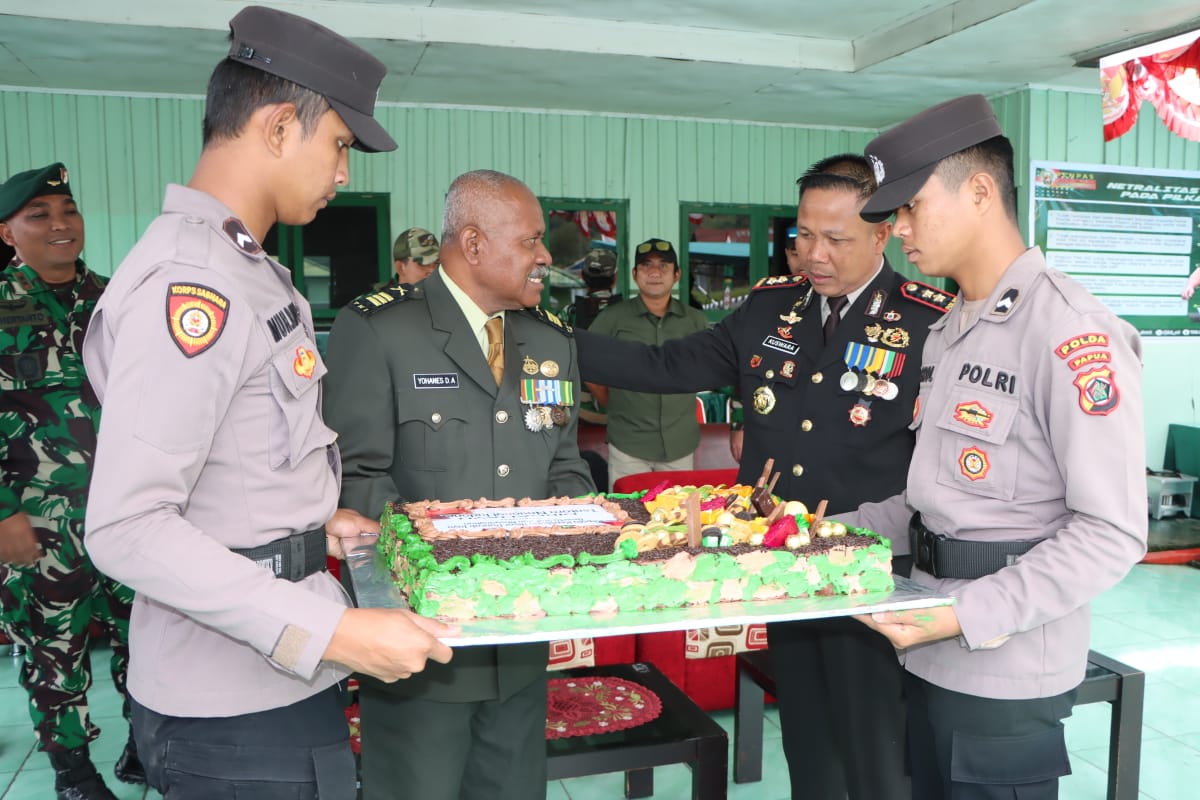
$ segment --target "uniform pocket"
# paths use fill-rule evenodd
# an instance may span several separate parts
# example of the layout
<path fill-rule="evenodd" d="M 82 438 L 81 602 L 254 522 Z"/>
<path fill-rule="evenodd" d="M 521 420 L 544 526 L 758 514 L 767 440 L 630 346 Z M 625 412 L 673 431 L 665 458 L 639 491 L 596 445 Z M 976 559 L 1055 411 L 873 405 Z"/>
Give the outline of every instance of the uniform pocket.
<path fill-rule="evenodd" d="M 304 800 L 315 796 L 316 780 L 310 748 L 296 747 L 262 747 L 242 745 L 229 745 L 181 740 L 168 741 L 163 761 L 163 789 L 167 796 L 185 800 Z"/>
<path fill-rule="evenodd" d="M 395 457 L 403 462 L 407 468 L 422 471 L 446 471 L 466 458 L 468 418 L 467 408 L 460 389 L 439 389 L 441 390 L 399 391 L 396 398 L 397 447 Z M 490 437 L 490 430 L 485 425 L 478 435 Z"/>
<path fill-rule="evenodd" d="M 951 782 L 977 785 L 1030 786 L 1054 781 L 1071 773 L 1063 726 L 1059 724 L 1052 729 L 1024 736 L 1012 737 L 998 737 L 978 736 L 957 732 L 953 734 L 951 761 Z"/>
<path fill-rule="evenodd" d="M 938 483 L 973 494 L 1007 500 L 1014 498 L 1019 465 L 1020 451 L 1014 444 L 1007 443 L 1019 413 L 1018 400 L 980 392 L 970 387 L 959 387 L 952 392 L 945 414 L 936 420 L 926 418 L 947 434 L 940 436 Z"/>
<path fill-rule="evenodd" d="M 326 447 L 334 441 L 335 435 L 322 421 L 319 414 L 317 395 L 320 378 L 327 372 L 313 342 L 305 337 L 294 340 L 272 357 L 268 372 L 269 388 L 275 408 L 268 421 L 270 467 L 275 470 L 287 463 L 293 467 L 314 450 Z"/>

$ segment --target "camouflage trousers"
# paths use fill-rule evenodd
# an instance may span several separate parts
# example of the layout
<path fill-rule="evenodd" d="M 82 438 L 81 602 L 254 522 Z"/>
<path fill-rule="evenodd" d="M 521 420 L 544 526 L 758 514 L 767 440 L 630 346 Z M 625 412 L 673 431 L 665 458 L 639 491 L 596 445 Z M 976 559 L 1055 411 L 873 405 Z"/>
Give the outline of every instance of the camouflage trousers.
<path fill-rule="evenodd" d="M 111 644 L 110 667 L 115 687 L 123 698 L 123 716 L 131 718 L 126 685 L 129 618 L 133 591 L 98 572 L 83 548 L 83 519 L 29 517 L 45 554 L 33 566 L 0 565 L 0 627 L 13 641 L 27 648 L 19 679 L 29 695 L 31 717 L 41 750 L 56 752 L 74 749 L 96 739 L 100 732 L 90 719 L 86 694 L 92 683 L 89 647 L 93 622 Z"/>

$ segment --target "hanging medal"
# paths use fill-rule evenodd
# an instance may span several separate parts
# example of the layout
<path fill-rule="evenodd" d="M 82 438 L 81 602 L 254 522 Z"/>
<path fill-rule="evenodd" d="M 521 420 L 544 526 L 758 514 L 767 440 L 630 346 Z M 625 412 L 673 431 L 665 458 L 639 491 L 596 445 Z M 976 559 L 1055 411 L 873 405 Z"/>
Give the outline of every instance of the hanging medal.
<path fill-rule="evenodd" d="M 857 427 L 865 427 L 871 419 L 870 400 L 858 400 L 851 408 L 849 412 L 849 419 L 852 424 Z"/>

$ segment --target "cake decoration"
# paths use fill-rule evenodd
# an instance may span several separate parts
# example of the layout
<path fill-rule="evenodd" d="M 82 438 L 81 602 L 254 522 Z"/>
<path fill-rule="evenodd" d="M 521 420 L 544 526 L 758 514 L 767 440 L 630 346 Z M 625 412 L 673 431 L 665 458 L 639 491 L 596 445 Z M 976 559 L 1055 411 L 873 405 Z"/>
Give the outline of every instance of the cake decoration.
<path fill-rule="evenodd" d="M 591 613 L 704 605 L 725 602 L 887 591 L 892 588 L 890 543 L 872 532 L 823 519 L 823 504 L 811 516 L 803 503 L 761 497 L 767 486 L 662 486 L 642 494 L 532 500 L 425 501 L 391 506 L 384 513 L 379 547 L 397 583 L 417 613 L 457 620 Z M 760 505 L 777 516 L 770 521 L 751 500 L 757 491 Z M 768 464 L 759 483 L 764 482 L 773 464 Z"/>

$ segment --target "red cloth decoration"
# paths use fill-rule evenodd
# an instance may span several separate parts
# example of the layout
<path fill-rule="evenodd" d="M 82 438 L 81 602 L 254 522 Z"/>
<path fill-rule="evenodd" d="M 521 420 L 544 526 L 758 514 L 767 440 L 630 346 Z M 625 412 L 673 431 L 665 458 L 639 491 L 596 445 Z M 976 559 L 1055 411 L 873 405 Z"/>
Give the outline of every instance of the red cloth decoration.
<path fill-rule="evenodd" d="M 1143 100 L 1150 102 L 1168 128 L 1181 137 L 1200 142 L 1200 37 L 1186 45 L 1101 68 L 1102 102 L 1105 142 L 1125 134 L 1136 123 L 1139 106 Z"/>
<path fill-rule="evenodd" d="M 581 677 L 577 678 L 557 678 L 548 680 L 546 739 L 554 739 L 624 730 L 638 726 L 657 718 L 661 714 L 662 702 L 655 693 L 635 682 L 609 677 Z"/>

